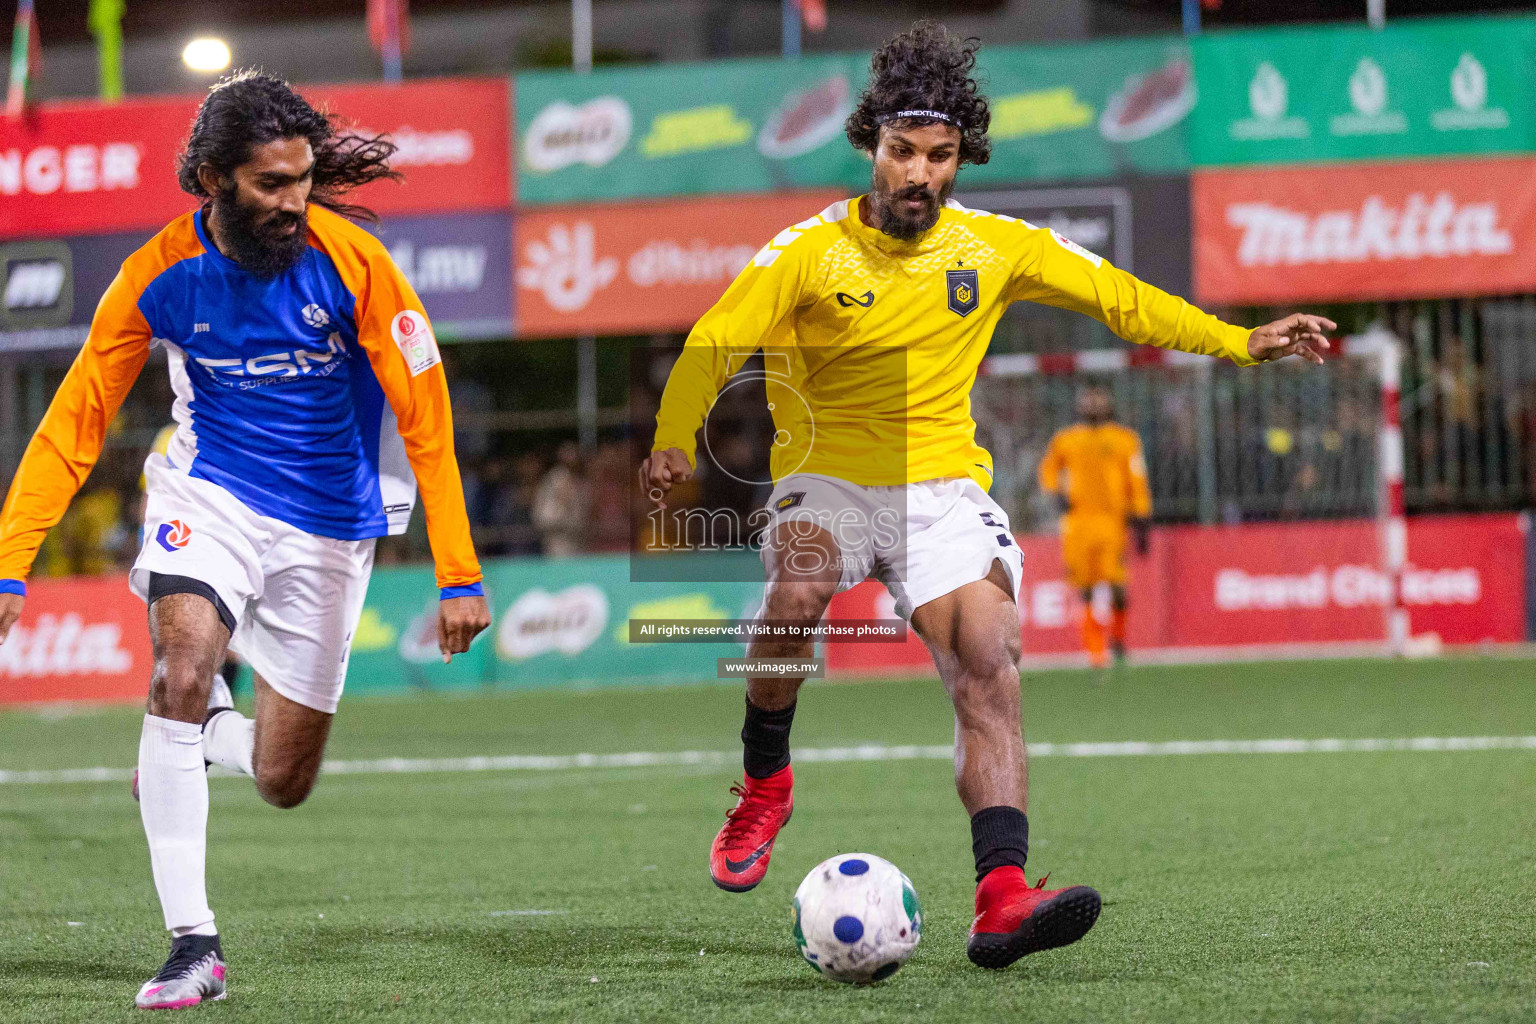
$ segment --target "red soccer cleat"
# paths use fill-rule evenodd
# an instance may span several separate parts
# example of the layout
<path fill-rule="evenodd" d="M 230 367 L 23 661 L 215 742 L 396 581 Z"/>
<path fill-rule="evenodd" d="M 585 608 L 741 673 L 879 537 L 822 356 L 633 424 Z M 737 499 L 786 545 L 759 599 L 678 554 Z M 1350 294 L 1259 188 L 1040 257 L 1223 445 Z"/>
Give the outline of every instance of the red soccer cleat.
<path fill-rule="evenodd" d="M 984 968 L 1001 969 L 1028 954 L 1069 944 L 1083 937 L 1095 924 L 1101 909 L 1101 895 L 1091 887 L 1077 886 L 1056 890 L 1044 890 L 1045 877 L 1031 889 L 1021 868 L 1005 866 L 990 871 L 978 886 L 975 898 L 976 913 L 967 947 L 967 954 L 972 962 Z"/>
<path fill-rule="evenodd" d="M 711 846 L 710 871 L 712 879 L 719 888 L 733 892 L 745 892 L 755 887 L 766 874 L 773 846 L 779 831 L 791 816 L 793 808 L 793 775 L 791 766 L 787 766 L 764 779 L 745 777 L 744 784 L 732 785 L 731 792 L 739 798 L 735 807 L 727 812 L 726 821 Z"/>

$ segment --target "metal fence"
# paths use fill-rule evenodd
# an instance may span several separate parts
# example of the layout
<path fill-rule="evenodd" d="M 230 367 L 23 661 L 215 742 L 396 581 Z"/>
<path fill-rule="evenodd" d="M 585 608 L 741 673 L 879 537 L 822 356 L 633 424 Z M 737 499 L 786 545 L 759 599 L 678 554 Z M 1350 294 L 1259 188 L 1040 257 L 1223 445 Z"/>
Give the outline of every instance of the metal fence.
<path fill-rule="evenodd" d="M 1383 310 L 1387 326 L 1404 339 L 1403 416 L 1406 448 L 1406 495 L 1410 510 L 1495 509 L 1530 505 L 1536 465 L 1536 297 L 1479 302 L 1401 303 Z"/>
<path fill-rule="evenodd" d="M 1374 515 L 1378 493 L 1377 434 L 1381 416 L 1380 379 L 1373 360 L 1348 359 L 1319 370 L 1297 362 L 1242 370 L 1212 361 L 1122 369 L 1112 373 L 1040 374 L 983 377 L 973 397 L 979 441 L 995 455 L 997 476 L 992 493 L 1020 529 L 1047 527 L 1057 515 L 1053 497 L 1040 493 L 1035 472 L 1053 433 L 1076 421 L 1075 400 L 1085 381 L 1108 387 L 1114 395 L 1118 421 L 1136 430 L 1142 439 L 1153 493 L 1155 517 L 1162 521 L 1234 522 L 1267 519 Z"/>

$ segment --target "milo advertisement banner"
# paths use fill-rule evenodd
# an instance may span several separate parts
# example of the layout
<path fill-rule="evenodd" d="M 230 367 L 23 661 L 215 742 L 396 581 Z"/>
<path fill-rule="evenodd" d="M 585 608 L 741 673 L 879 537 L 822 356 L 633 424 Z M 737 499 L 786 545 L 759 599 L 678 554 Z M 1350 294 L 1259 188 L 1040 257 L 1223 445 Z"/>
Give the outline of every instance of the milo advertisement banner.
<path fill-rule="evenodd" d="M 1215 33 L 1198 37 L 1193 45 L 1201 101 L 1192 118 L 1191 149 L 1196 165 L 1285 164 L 1408 156 L 1516 153 L 1536 147 L 1536 112 L 1528 83 L 1536 65 L 1536 18 L 1478 18 L 1393 22 L 1381 31 L 1352 26 Z"/>
<path fill-rule="evenodd" d="M 518 198 L 521 203 L 555 203 L 723 192 L 757 192 L 834 183 L 856 185 L 868 178 L 868 161 L 842 141 L 842 126 L 865 79 L 867 58 L 839 55 L 790 61 L 771 59 L 712 63 L 708 65 L 600 71 L 585 75 L 545 72 L 521 75 L 517 82 Z"/>
<path fill-rule="evenodd" d="M 374 572 L 362 616 L 354 637 L 347 684 L 348 694 L 416 689 L 455 690 L 598 686 L 716 680 L 718 658 L 742 656 L 741 643 L 630 643 L 628 620 L 735 620 L 754 616 L 761 596 L 761 583 L 632 582 L 627 554 L 551 560 L 495 559 L 484 564 L 486 594 L 493 612 L 493 627 L 475 640 L 469 652 L 444 665 L 436 641 L 438 594 L 430 567 L 381 567 Z"/>
<path fill-rule="evenodd" d="M 969 187 L 985 183 L 1116 178 L 1131 174 L 1167 174 L 1184 172 L 1189 166 L 1187 120 L 1196 102 L 1195 75 L 1188 47 L 1181 38 L 1149 38 L 1047 46 L 984 48 L 978 57 L 991 107 L 992 157 L 986 165 L 963 169 L 961 182 Z"/>
<path fill-rule="evenodd" d="M 869 182 L 869 159 L 848 145 L 842 127 L 867 79 L 868 54 L 842 54 L 788 60 L 761 59 L 688 66 L 613 70 L 583 75 L 543 72 L 521 75 L 516 84 L 519 203 L 550 204 L 716 193 L 745 193 L 823 186 L 862 192 Z M 1175 37 L 1033 47 L 983 48 L 979 61 L 992 107 L 992 161 L 965 171 L 966 184 L 1118 177 L 1125 173 L 1177 173 L 1188 167 L 1186 125 L 1195 100 L 1194 73 L 1187 46 Z"/>

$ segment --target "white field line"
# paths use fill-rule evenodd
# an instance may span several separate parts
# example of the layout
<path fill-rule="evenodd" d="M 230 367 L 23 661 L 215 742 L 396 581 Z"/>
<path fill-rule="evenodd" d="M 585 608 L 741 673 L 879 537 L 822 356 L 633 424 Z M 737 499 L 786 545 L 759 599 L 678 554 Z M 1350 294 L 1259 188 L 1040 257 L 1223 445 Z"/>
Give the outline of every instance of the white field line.
<path fill-rule="evenodd" d="M 1536 736 L 1486 736 L 1466 737 L 1358 738 L 1090 742 L 1070 743 L 1035 742 L 1029 745 L 1029 756 L 1091 758 L 1157 756 L 1379 752 L 1444 752 L 1504 750 L 1536 750 Z M 708 766 L 738 763 L 740 755 L 737 751 L 683 751 L 675 752 L 633 752 L 612 754 L 522 755 L 416 759 L 326 760 L 322 771 L 332 775 L 454 773 L 500 771 L 561 771 L 614 768 Z M 863 745 L 846 747 L 796 748 L 792 754 L 797 762 L 870 762 L 951 759 L 953 751 L 949 745 Z M 0 770 L 0 784 L 25 784 L 126 781 L 132 777 L 133 769 L 98 767 L 56 770 Z"/>

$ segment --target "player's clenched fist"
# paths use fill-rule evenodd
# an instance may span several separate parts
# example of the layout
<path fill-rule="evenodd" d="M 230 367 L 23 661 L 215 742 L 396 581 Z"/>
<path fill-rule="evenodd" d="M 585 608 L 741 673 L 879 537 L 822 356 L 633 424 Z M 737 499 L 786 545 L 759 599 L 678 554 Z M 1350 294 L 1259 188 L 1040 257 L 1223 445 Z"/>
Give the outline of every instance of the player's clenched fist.
<path fill-rule="evenodd" d="M 440 600 L 439 605 L 438 634 L 440 650 L 445 664 L 450 662 L 452 655 L 466 653 L 473 639 L 491 624 L 491 616 L 484 596 L 464 596 Z"/>
<path fill-rule="evenodd" d="M 674 484 L 688 480 L 693 474 L 692 466 L 684 452 L 677 448 L 670 448 L 651 454 L 642 464 L 640 471 L 640 485 L 647 498 L 661 508 L 667 507 L 663 498 Z"/>

